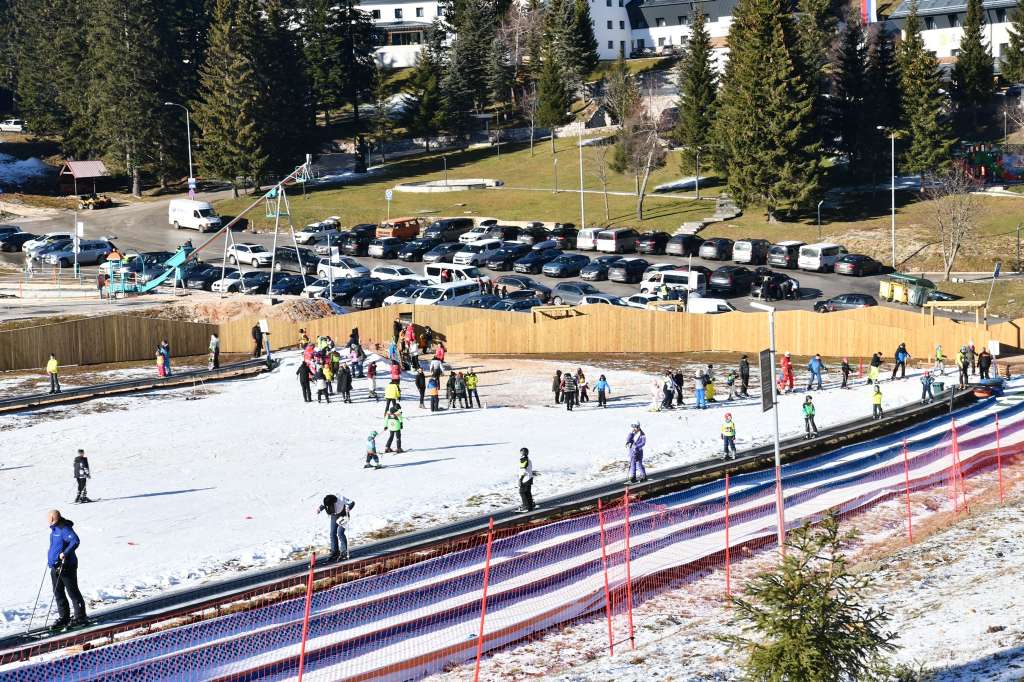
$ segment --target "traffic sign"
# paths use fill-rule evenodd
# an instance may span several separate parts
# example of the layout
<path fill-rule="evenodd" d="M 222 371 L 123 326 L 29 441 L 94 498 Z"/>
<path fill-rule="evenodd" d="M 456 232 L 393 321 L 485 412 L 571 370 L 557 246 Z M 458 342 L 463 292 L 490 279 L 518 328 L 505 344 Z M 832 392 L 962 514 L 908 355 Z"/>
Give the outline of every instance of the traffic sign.
<path fill-rule="evenodd" d="M 393 190 L 388 188 L 385 192 L 385 197 L 388 202 L 392 201 L 393 195 Z"/>
<path fill-rule="evenodd" d="M 196 178 L 192 177 L 188 177 L 188 188 L 191 190 L 195 190 L 197 186 L 196 183 Z"/>

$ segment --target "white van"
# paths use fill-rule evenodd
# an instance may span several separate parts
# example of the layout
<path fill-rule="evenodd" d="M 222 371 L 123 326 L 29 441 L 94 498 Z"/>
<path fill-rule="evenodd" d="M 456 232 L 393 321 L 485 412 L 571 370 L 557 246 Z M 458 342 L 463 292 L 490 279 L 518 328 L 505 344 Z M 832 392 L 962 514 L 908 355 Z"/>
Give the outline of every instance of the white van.
<path fill-rule="evenodd" d="M 467 298 L 479 293 L 478 285 L 474 282 L 464 281 L 458 281 L 449 283 L 429 286 L 422 291 L 413 301 L 413 305 L 457 305 Z"/>
<path fill-rule="evenodd" d="M 494 239 L 480 239 L 470 243 L 466 243 L 453 257 L 453 264 L 460 265 L 483 265 L 503 244 L 500 240 Z"/>
<path fill-rule="evenodd" d="M 690 297 L 687 302 L 686 312 L 700 314 L 713 314 L 731 312 L 736 311 L 736 308 L 726 300 L 718 298 L 696 298 Z"/>
<path fill-rule="evenodd" d="M 219 230 L 223 223 L 210 203 L 184 199 L 174 199 L 169 202 L 168 216 L 169 223 L 177 229 L 186 228 L 198 230 L 202 232 Z"/>
<path fill-rule="evenodd" d="M 598 233 L 595 242 L 597 251 L 611 253 L 630 253 L 636 251 L 636 244 L 639 234 L 635 229 L 629 228 L 604 229 Z"/>
<path fill-rule="evenodd" d="M 598 234 L 602 230 L 599 228 L 587 228 L 579 230 L 577 235 L 576 250 L 585 251 L 591 251 L 596 250 L 596 239 Z"/>
<path fill-rule="evenodd" d="M 460 265 L 449 263 L 432 263 L 426 265 L 424 269 L 424 276 L 431 284 L 438 284 L 462 281 L 471 281 L 476 283 L 477 278 L 489 279 L 476 267 L 472 265 Z"/>
<path fill-rule="evenodd" d="M 702 296 L 706 293 L 706 283 L 704 274 L 698 271 L 678 270 L 662 270 L 660 271 L 648 271 L 644 273 L 640 288 L 641 293 L 657 294 L 663 284 L 670 290 L 682 290 Z"/>
<path fill-rule="evenodd" d="M 802 246 L 799 251 L 798 267 L 803 270 L 823 272 L 832 271 L 837 260 L 848 253 L 844 246 L 828 243 L 819 243 Z"/>

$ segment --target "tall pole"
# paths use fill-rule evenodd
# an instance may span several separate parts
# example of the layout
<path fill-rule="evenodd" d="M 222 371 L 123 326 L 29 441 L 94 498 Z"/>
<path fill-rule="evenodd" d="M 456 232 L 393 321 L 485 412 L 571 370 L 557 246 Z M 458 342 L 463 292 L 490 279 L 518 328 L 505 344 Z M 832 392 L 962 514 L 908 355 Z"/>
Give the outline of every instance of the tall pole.
<path fill-rule="evenodd" d="M 558 194 L 558 175 L 557 170 L 558 166 L 557 162 L 558 160 L 556 156 L 553 160 L 553 166 L 554 188 L 553 193 Z"/>
<path fill-rule="evenodd" d="M 447 158 L 447 154 L 443 154 L 444 170 L 445 186 L 448 186 L 448 179 Z"/>
<path fill-rule="evenodd" d="M 821 242 L 821 207 L 823 203 L 823 200 L 820 200 L 817 204 L 817 221 L 818 241 Z"/>
<path fill-rule="evenodd" d="M 584 175 L 583 156 L 582 133 L 582 128 L 580 128 L 578 143 L 579 151 L 579 169 L 580 191 L 580 229 L 585 228 L 584 190 Z"/>
<path fill-rule="evenodd" d="M 778 410 L 778 388 L 773 376 L 768 378 L 772 388 L 772 407 L 774 426 L 774 454 L 776 485 L 777 531 L 777 539 L 781 558 L 785 556 L 785 531 L 784 502 L 781 478 L 780 432 Z M 769 331 L 769 346 L 770 362 L 773 373 L 776 363 L 775 322 L 774 318 L 775 308 L 758 302 L 752 302 L 751 307 L 768 313 Z"/>
<path fill-rule="evenodd" d="M 191 143 L 190 124 L 190 110 L 184 105 L 172 102 L 164 102 L 165 106 L 173 106 L 181 108 L 185 111 L 188 154 L 188 172 L 189 178 L 194 178 Z"/>
<path fill-rule="evenodd" d="M 896 220 L 895 197 L 895 131 L 891 131 L 891 246 L 892 268 L 896 271 Z"/>
<path fill-rule="evenodd" d="M 696 172 L 695 176 L 696 198 L 698 201 L 700 198 L 700 176 L 699 178 L 700 170 L 700 155 L 701 151 L 699 146 L 696 151 Z"/>

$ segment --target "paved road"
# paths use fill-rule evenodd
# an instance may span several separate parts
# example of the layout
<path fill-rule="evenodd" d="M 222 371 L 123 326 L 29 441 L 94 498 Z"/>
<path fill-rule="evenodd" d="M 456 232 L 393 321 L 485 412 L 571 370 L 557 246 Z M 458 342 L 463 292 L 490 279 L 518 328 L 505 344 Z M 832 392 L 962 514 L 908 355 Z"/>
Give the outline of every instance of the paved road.
<path fill-rule="evenodd" d="M 189 230 L 176 231 L 167 222 L 167 198 L 113 208 L 95 212 L 82 212 L 77 215 L 84 222 L 86 236 L 90 238 L 112 236 L 119 247 L 132 251 L 173 250 L 186 239 L 192 239 L 197 246 L 207 237 Z M 811 309 L 815 300 L 844 293 L 865 293 L 878 296 L 878 277 L 855 278 L 829 274 L 794 272 L 802 287 L 802 300 L 774 303 L 780 309 Z M 72 229 L 74 215 L 68 211 L 52 218 L 16 220 L 26 231 L 37 233 Z M 640 285 L 598 282 L 594 285 L 602 291 L 620 296 L 636 293 Z M 272 234 L 252 234 L 235 232 L 235 241 L 260 243 L 269 247 L 274 239 Z M 204 261 L 220 263 L 221 243 L 216 243 L 202 255 Z M 645 256 L 648 261 L 654 263 L 685 263 L 688 259 L 672 256 Z M 747 296 L 730 297 L 731 302 L 740 310 L 750 310 Z M 0 261 L 22 265 L 21 254 L 0 254 Z M 201 194 L 200 199 L 213 201 L 229 196 L 229 191 Z M 713 270 L 726 263 L 693 258 L 693 263 L 703 265 Z M 359 258 L 366 266 L 371 267 L 392 261 L 369 258 Z M 553 287 L 559 280 L 535 275 L 536 280 Z M 414 271 L 422 266 L 412 263 Z M 595 252 L 582 252 L 593 257 Z"/>

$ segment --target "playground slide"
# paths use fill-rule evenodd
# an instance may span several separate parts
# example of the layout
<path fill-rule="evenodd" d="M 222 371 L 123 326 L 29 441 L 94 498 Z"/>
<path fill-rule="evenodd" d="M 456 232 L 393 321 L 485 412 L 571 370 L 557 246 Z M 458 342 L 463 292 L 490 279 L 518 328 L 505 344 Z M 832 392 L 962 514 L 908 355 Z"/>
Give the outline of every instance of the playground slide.
<path fill-rule="evenodd" d="M 118 281 L 117 279 L 111 280 L 110 289 L 111 293 L 147 293 L 156 289 L 170 277 L 179 272 L 181 267 L 187 260 L 193 249 L 184 247 L 179 247 L 175 254 L 170 257 L 164 264 L 167 268 L 163 273 L 141 285 L 135 282 L 129 282 L 122 279 Z"/>

